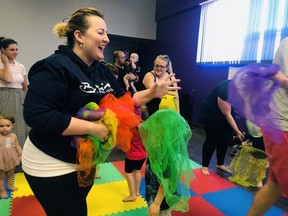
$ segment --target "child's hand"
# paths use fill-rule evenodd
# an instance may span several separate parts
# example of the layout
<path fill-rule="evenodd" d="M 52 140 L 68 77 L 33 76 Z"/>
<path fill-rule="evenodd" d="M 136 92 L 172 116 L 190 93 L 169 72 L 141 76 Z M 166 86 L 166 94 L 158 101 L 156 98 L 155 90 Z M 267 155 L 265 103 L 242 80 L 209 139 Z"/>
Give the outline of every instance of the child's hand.
<path fill-rule="evenodd" d="M 131 67 L 135 70 L 136 69 L 136 65 L 132 60 L 131 62 Z"/>
<path fill-rule="evenodd" d="M 158 216 L 160 211 L 160 205 L 157 205 L 157 204 L 153 202 L 150 206 L 148 210 L 148 216 Z"/>

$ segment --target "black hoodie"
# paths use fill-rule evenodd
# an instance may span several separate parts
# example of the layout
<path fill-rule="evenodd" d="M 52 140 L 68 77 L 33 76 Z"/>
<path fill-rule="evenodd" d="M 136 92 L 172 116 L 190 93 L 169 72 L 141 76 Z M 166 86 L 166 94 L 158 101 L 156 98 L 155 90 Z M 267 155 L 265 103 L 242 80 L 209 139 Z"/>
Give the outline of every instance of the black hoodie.
<path fill-rule="evenodd" d="M 76 159 L 76 149 L 71 146 L 71 136 L 61 136 L 62 132 L 67 128 L 71 120 L 71 117 L 75 115 L 80 108 L 90 102 L 94 102 L 98 104 L 106 94 L 111 93 L 118 97 L 122 96 L 125 93 L 112 73 L 102 64 L 97 61 L 93 62 L 90 67 L 86 64 L 67 46 L 60 45 L 55 53 L 48 57 L 35 63 L 31 68 L 28 74 L 29 83 L 28 90 L 24 103 L 24 118 L 26 122 L 31 128 L 29 135 L 30 139 L 35 146 L 47 154 L 63 161 L 68 162 L 75 163 Z"/>

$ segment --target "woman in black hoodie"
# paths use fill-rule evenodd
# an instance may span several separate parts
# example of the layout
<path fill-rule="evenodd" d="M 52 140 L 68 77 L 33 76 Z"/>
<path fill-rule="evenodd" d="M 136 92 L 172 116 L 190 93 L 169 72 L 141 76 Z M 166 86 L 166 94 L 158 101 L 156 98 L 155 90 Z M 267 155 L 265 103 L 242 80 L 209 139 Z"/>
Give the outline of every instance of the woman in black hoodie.
<path fill-rule="evenodd" d="M 99 103 L 102 98 L 110 92 L 117 98 L 125 93 L 114 76 L 99 60 L 104 59 L 104 48 L 109 42 L 106 25 L 101 12 L 94 8 L 80 8 L 71 14 L 69 18 L 54 27 L 54 31 L 58 36 L 67 38 L 67 45 L 60 45 L 54 54 L 34 64 L 29 71 L 29 86 L 24 105 L 24 116 L 26 123 L 32 128 L 23 149 L 23 169 L 27 180 L 36 197 L 44 209 L 47 215 L 73 215 L 78 216 L 87 215 L 87 207 L 86 198 L 92 186 L 80 187 L 77 180 L 76 167 L 76 149 L 70 145 L 73 136 L 82 135 L 91 135 L 97 137 L 101 140 L 105 140 L 110 132 L 102 122 L 93 122 L 75 118 L 77 111 L 89 102 Z M 168 87 L 179 80 L 170 80 L 171 75 L 161 82 L 156 84 L 151 88 L 134 94 L 133 99 L 139 106 L 144 104 L 155 97 L 161 97 L 169 91 L 180 87 Z"/>

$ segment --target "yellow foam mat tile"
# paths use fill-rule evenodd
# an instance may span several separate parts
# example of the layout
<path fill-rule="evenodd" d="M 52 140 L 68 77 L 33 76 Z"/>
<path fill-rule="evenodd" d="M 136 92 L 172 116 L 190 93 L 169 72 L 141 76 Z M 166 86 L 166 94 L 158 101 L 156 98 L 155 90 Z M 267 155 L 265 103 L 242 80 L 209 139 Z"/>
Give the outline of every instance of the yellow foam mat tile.
<path fill-rule="evenodd" d="M 13 192 L 13 198 L 25 196 L 34 195 L 28 183 L 25 178 L 24 173 L 19 173 L 15 174 L 14 186 L 18 187 L 18 190 Z"/>
<path fill-rule="evenodd" d="M 88 208 L 88 216 L 95 216 L 108 215 L 114 213 L 118 213 L 120 212 L 133 210 L 138 208 L 147 207 L 146 201 L 140 195 L 135 202 L 122 202 L 122 199 L 129 195 L 129 191 L 126 179 L 122 181 L 98 185 L 94 185 L 91 190 L 87 198 Z"/>

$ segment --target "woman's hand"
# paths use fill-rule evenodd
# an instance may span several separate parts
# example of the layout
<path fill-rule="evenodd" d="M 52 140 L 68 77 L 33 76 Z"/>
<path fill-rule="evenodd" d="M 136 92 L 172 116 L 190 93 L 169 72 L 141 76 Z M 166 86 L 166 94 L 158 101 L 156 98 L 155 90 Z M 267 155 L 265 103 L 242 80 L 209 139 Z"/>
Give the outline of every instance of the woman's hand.
<path fill-rule="evenodd" d="M 170 91 L 180 90 L 182 88 L 175 85 L 175 86 L 173 85 L 181 81 L 180 79 L 175 79 L 175 74 L 169 74 L 162 79 L 155 83 L 155 84 L 152 88 L 155 93 L 155 97 L 162 98 L 165 94 L 169 94 L 169 90 Z M 172 91 L 171 95 L 173 93 Z"/>
<path fill-rule="evenodd" d="M 242 141 L 243 140 L 245 136 L 241 131 L 237 131 L 236 134 L 237 137 Z"/>
<path fill-rule="evenodd" d="M 93 124 L 91 130 L 89 134 L 97 137 L 103 142 L 104 142 L 108 139 L 109 135 L 109 130 L 105 124 L 101 122 L 90 122 L 95 125 L 93 127 Z"/>
<path fill-rule="evenodd" d="M 104 123 L 100 122 L 93 121 L 89 121 L 73 117 L 72 116 L 69 126 L 63 131 L 62 135 L 67 136 L 72 136 L 87 135 L 91 135 L 97 137 L 102 141 L 104 141 L 108 139 L 109 135 L 109 130 Z"/>
<path fill-rule="evenodd" d="M 8 64 L 8 59 L 7 55 L 1 52 L 0 54 L 1 56 L 1 60 L 3 64 Z"/>
<path fill-rule="evenodd" d="M 171 74 L 169 75 L 168 75 L 162 79 L 155 83 L 153 82 L 150 87 L 150 85 L 145 85 L 144 80 L 143 83 L 147 88 L 146 90 L 136 92 L 133 96 L 133 98 L 139 106 L 141 106 L 145 104 L 154 98 L 161 98 L 166 94 L 170 94 L 169 92 L 181 89 L 181 87 L 176 86 L 177 83 L 181 81 L 180 79 L 175 79 L 175 74 Z M 173 86 L 174 84 L 176 85 L 174 86 Z"/>

